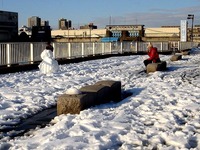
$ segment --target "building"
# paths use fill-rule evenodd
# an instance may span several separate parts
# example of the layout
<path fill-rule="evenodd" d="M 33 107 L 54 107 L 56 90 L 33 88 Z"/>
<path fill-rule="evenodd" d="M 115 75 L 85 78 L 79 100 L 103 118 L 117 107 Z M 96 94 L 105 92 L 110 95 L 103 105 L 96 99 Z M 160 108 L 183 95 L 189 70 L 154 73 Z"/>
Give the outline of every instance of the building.
<path fill-rule="evenodd" d="M 97 29 L 97 25 L 96 27 L 93 23 L 89 23 L 88 25 L 80 26 L 80 29 Z"/>
<path fill-rule="evenodd" d="M 106 36 L 106 29 L 92 29 L 94 30 L 86 29 L 72 29 L 70 30 L 53 30 L 51 31 L 51 35 L 54 41 L 61 42 L 91 42 L 89 41 L 93 42 L 97 42 L 100 41 L 101 38 Z"/>
<path fill-rule="evenodd" d="M 92 23 L 89 24 L 84 26 L 79 27 L 81 28 L 80 29 L 72 30 L 74 29 L 68 30 L 53 30 L 51 31 L 52 39 L 53 37 L 54 41 L 63 42 L 100 42 L 104 41 L 108 42 L 119 41 L 140 41 L 141 39 L 144 35 L 144 25 L 110 25 L 105 27 L 107 28 L 103 29 L 97 29 L 97 26 L 96 26 Z"/>
<path fill-rule="evenodd" d="M 159 28 L 147 28 L 145 29 L 145 33 L 143 39 L 143 41 L 180 41 L 180 26 L 163 26 Z"/>
<path fill-rule="evenodd" d="M 31 41 L 38 42 L 46 42 L 51 40 L 51 31 L 50 26 L 33 26 L 32 29 Z"/>
<path fill-rule="evenodd" d="M 41 18 L 40 18 L 36 16 L 31 16 L 33 17 L 28 18 L 28 27 L 32 28 L 34 26 L 41 26 Z"/>
<path fill-rule="evenodd" d="M 195 25 L 193 28 L 193 32 L 191 27 L 189 28 L 188 29 L 188 40 L 191 41 L 192 39 L 191 38 L 193 33 L 193 41 L 196 42 L 200 42 L 200 25 Z"/>
<path fill-rule="evenodd" d="M 25 32 L 29 37 L 30 39 L 28 40 L 35 42 L 43 42 L 50 41 L 51 39 L 51 30 L 49 25 L 49 21 L 45 21 L 41 20 L 42 19 L 36 16 L 31 16 L 33 17 L 28 18 L 28 29 L 30 29 L 32 30 L 29 32 L 26 31 L 21 33 L 23 36 L 21 37 L 25 37 Z M 29 33 L 31 32 L 31 36 L 29 36 Z"/>
<path fill-rule="evenodd" d="M 90 23 L 89 25 L 82 26 L 77 30 L 72 29 L 68 30 L 52 30 L 51 33 L 52 37 L 55 41 L 70 42 L 103 42 L 128 41 L 163 41 L 176 42 L 180 41 L 180 37 L 181 31 L 180 26 L 163 26 L 156 28 L 144 28 L 144 25 L 108 25 L 103 29 L 94 29 L 93 27 L 89 27 Z M 200 25 L 195 25 L 193 29 L 193 41 L 196 42 L 200 42 Z M 187 27 L 187 41 L 191 41 L 192 28 Z"/>
<path fill-rule="evenodd" d="M 49 26 L 49 21 L 46 21 L 42 20 L 41 22 L 41 26 Z"/>
<path fill-rule="evenodd" d="M 18 33 L 18 37 L 19 35 L 18 40 L 19 41 L 25 42 L 30 41 L 31 36 L 32 32 L 32 29 L 26 26 L 21 26 L 23 27 L 19 28 Z"/>
<path fill-rule="evenodd" d="M 68 20 L 63 18 L 59 20 L 59 29 L 62 30 L 70 29 L 72 27 L 72 23 L 71 20 Z"/>
<path fill-rule="evenodd" d="M 107 33 L 107 37 L 118 37 L 120 41 L 141 41 L 144 36 L 144 25 L 107 25 L 106 28 L 108 32 Z"/>
<path fill-rule="evenodd" d="M 18 35 L 18 13 L 14 12 L 2 11 L 0 11 L 0 41 L 15 41 L 17 39 Z"/>

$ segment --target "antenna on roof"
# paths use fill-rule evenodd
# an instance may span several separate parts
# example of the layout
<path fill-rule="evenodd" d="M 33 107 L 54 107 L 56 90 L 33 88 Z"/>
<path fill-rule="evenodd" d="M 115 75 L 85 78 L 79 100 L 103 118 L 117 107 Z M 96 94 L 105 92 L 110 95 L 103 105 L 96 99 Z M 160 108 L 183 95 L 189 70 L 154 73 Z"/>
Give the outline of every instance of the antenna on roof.
<path fill-rule="evenodd" d="M 110 16 L 109 19 L 109 25 L 111 25 L 112 16 Z"/>
<path fill-rule="evenodd" d="M 136 26 L 137 24 L 138 19 L 136 17 Z"/>

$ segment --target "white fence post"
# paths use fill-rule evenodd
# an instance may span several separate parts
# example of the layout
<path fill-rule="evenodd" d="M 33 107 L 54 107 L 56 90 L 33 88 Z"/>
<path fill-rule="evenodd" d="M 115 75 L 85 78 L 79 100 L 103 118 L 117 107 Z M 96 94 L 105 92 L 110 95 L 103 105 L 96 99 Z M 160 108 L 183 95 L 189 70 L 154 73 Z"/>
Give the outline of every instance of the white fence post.
<path fill-rule="evenodd" d="M 123 52 L 123 43 L 121 41 L 120 45 L 121 55 Z"/>
<path fill-rule="evenodd" d="M 84 43 L 81 43 L 82 46 L 80 47 L 82 47 L 81 56 L 84 57 Z"/>
<path fill-rule="evenodd" d="M 54 42 L 52 45 L 54 49 L 53 52 L 53 58 L 56 58 L 56 46 Z"/>
<path fill-rule="evenodd" d="M 30 59 L 32 65 L 34 62 L 34 56 L 33 43 L 30 43 Z"/>
<path fill-rule="evenodd" d="M 180 49 L 180 41 L 178 41 L 178 52 Z"/>
<path fill-rule="evenodd" d="M 163 52 L 163 42 L 161 42 L 161 52 Z"/>
<path fill-rule="evenodd" d="M 8 44 L 10 43 L 6 44 L 7 54 L 6 52 L 7 62 L 7 66 L 10 67 L 11 65 L 11 55 L 10 44 Z"/>
<path fill-rule="evenodd" d="M 110 54 L 112 54 L 112 42 L 110 42 Z"/>
<path fill-rule="evenodd" d="M 138 51 L 138 42 L 136 40 L 135 45 L 135 50 L 137 54 Z"/>
<path fill-rule="evenodd" d="M 105 50 L 104 51 L 105 47 L 105 43 L 102 43 L 102 56 L 104 54 Z"/>
<path fill-rule="evenodd" d="M 95 43 L 93 41 L 93 56 L 95 56 Z"/>
<path fill-rule="evenodd" d="M 69 56 L 68 56 L 70 60 L 71 58 L 71 45 L 72 44 L 68 43 L 68 52 Z"/>

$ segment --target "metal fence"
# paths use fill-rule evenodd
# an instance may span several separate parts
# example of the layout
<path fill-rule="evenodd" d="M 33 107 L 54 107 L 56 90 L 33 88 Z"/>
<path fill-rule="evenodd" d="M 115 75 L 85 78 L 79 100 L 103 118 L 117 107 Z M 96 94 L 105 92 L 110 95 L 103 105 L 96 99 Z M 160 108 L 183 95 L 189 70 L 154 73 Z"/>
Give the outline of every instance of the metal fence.
<path fill-rule="evenodd" d="M 54 58 L 59 59 L 70 59 L 84 57 L 99 55 L 112 54 L 122 54 L 128 52 L 136 53 L 145 52 L 148 42 L 113 42 L 103 43 L 99 42 L 91 43 L 60 43 L 55 42 L 57 43 L 52 43 L 54 48 Z M 40 56 L 41 52 L 45 49 L 46 43 L 41 42 L 33 43 L 25 42 L 21 42 L 19 43 L 0 43 L 0 66 L 6 65 L 9 66 L 15 64 L 30 64 L 35 62 L 42 61 L 41 57 Z M 167 52 L 172 51 L 176 48 L 178 50 L 191 48 L 191 47 L 196 45 L 199 43 L 183 42 L 152 42 L 152 44 L 156 47 L 157 47 L 159 52 Z"/>

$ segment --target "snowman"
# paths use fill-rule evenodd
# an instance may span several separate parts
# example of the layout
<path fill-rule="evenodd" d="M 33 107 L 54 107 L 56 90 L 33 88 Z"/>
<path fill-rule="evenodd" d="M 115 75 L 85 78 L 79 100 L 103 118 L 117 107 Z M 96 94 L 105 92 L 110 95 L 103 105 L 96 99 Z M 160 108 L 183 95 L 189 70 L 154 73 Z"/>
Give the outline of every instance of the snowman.
<path fill-rule="evenodd" d="M 42 61 L 39 65 L 38 67 L 39 67 L 41 73 L 45 74 L 49 74 L 58 72 L 59 68 L 59 66 L 57 60 L 56 61 L 53 57 L 53 53 L 51 49 L 47 49 L 49 48 L 47 46 L 45 50 L 43 50 L 43 52 L 41 54 Z"/>

